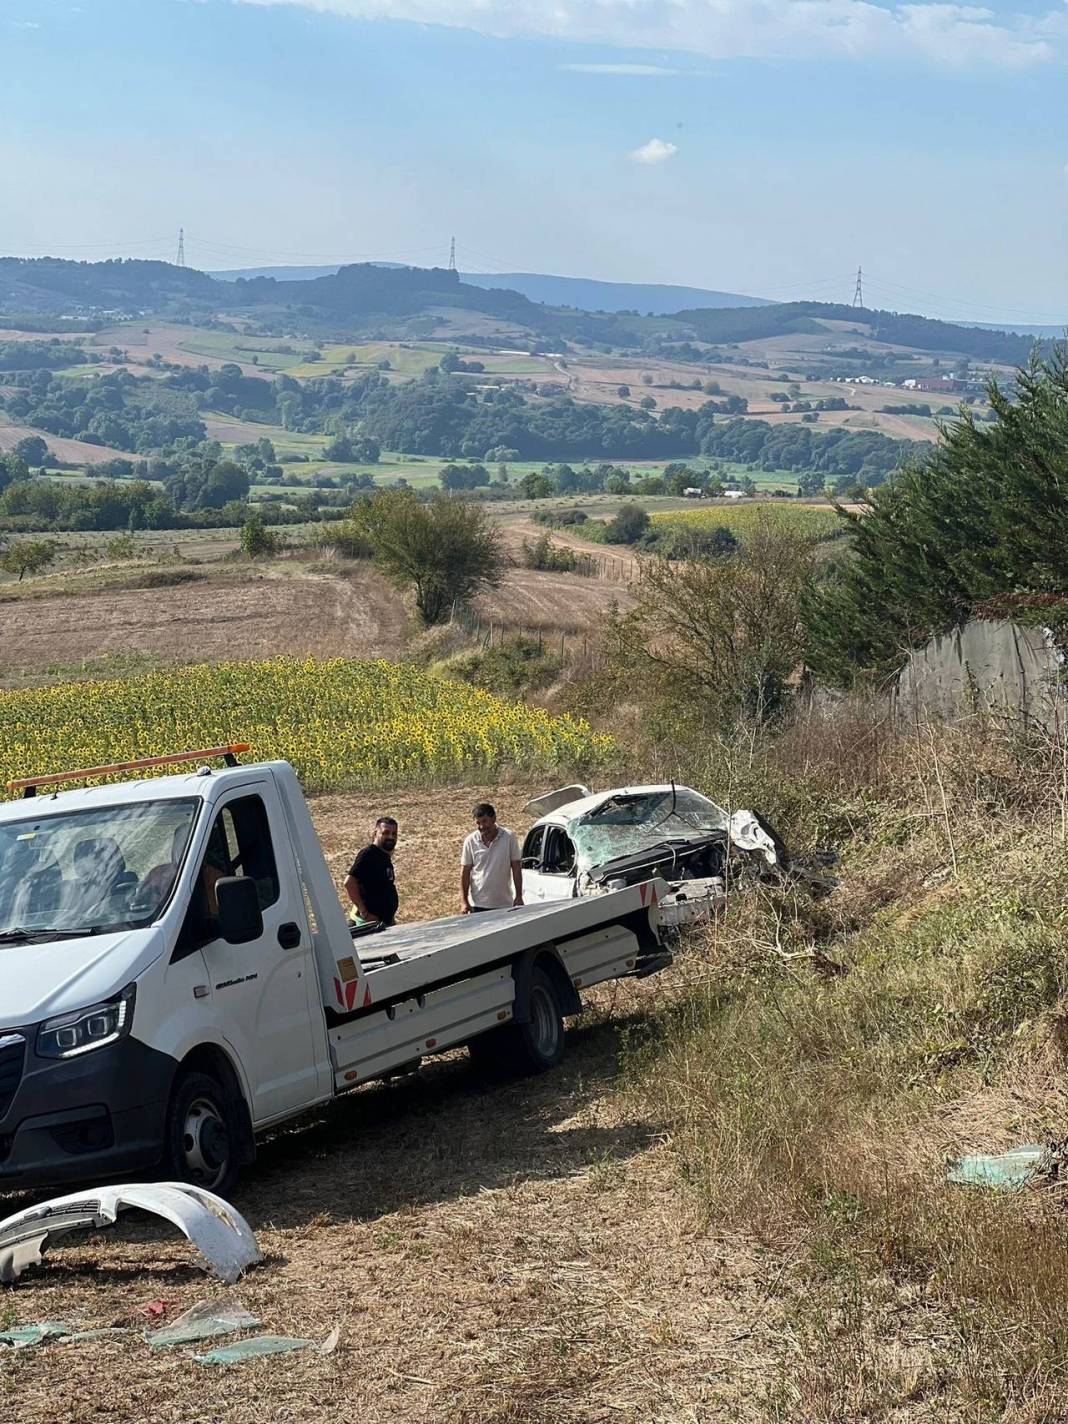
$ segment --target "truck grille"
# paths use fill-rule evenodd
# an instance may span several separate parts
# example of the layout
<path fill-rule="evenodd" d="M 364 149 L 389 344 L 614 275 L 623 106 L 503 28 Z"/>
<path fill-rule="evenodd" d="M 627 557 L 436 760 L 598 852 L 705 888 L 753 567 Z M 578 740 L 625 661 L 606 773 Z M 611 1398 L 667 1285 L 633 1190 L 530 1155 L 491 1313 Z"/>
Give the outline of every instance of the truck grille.
<path fill-rule="evenodd" d="M 0 1118 L 5 1116 L 17 1091 L 22 1075 L 25 1046 L 25 1038 L 20 1034 L 4 1034 L 0 1031 Z"/>

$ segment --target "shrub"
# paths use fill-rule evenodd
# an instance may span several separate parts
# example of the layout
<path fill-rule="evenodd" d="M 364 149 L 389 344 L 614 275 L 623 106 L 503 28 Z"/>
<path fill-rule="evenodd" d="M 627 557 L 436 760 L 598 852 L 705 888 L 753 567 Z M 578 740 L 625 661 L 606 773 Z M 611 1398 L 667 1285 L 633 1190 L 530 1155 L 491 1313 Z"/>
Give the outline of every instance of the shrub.
<path fill-rule="evenodd" d="M 247 558 L 254 559 L 271 556 L 278 553 L 282 545 L 282 540 L 276 531 L 267 528 L 259 515 L 253 515 L 243 525 L 240 532 L 240 548 Z"/>

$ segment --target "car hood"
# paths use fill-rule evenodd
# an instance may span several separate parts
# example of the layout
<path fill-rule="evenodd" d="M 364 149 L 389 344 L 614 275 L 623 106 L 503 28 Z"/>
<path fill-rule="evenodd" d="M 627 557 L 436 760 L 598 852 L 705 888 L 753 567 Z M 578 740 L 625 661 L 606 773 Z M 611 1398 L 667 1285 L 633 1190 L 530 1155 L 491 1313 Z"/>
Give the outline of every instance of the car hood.
<path fill-rule="evenodd" d="M 157 927 L 27 944 L 0 944 L 0 1029 L 32 1024 L 45 1018 L 84 1008 L 119 992 L 138 976 L 161 954 L 162 936 Z"/>

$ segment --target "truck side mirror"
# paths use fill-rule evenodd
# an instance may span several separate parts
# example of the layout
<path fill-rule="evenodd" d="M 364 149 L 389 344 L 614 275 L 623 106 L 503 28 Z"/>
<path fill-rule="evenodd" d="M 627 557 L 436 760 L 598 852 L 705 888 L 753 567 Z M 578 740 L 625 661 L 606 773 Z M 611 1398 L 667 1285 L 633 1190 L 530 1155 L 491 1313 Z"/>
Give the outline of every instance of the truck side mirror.
<path fill-rule="evenodd" d="M 263 920 L 256 883 L 252 877 L 223 877 L 217 881 L 214 888 L 218 907 L 218 921 L 221 937 L 229 944 L 244 944 L 262 937 L 264 931 Z"/>

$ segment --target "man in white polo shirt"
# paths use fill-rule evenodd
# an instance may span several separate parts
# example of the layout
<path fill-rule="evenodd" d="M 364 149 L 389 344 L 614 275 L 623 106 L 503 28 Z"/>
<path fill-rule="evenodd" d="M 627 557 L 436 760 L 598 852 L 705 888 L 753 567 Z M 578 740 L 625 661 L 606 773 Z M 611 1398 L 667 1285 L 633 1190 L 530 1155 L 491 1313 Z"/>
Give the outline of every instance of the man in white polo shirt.
<path fill-rule="evenodd" d="M 474 808 L 475 830 L 464 839 L 461 854 L 461 882 L 460 905 L 462 914 L 523 905 L 522 876 L 518 841 L 513 832 L 497 824 L 495 809 L 488 803 L 481 803 Z"/>

